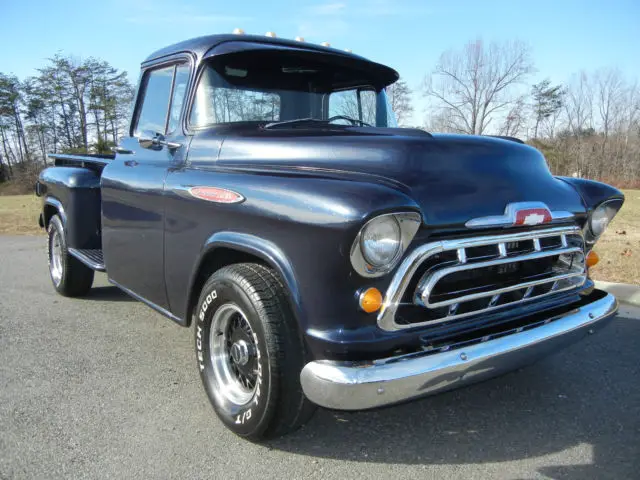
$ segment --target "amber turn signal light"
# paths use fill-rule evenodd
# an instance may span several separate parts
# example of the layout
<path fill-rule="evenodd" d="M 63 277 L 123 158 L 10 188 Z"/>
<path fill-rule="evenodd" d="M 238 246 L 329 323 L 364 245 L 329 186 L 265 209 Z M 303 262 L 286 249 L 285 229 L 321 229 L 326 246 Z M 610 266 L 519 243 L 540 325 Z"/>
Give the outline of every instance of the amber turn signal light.
<path fill-rule="evenodd" d="M 381 308 L 382 304 L 382 296 L 381 292 L 377 289 L 372 287 L 365 290 L 359 295 L 359 305 L 361 309 L 367 313 L 372 313 L 377 311 Z"/>
<path fill-rule="evenodd" d="M 590 268 L 594 266 L 599 262 L 599 258 L 598 254 L 594 251 L 592 249 L 587 256 L 586 261 L 587 266 Z"/>

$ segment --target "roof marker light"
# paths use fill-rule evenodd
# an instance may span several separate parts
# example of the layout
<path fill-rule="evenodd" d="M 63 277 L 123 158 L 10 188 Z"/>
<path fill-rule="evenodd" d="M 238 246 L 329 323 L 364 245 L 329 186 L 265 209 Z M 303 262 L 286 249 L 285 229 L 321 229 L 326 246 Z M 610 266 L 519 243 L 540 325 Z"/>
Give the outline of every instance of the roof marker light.
<path fill-rule="evenodd" d="M 332 45 L 328 42 L 322 42 L 321 45 L 325 47 L 329 47 Z"/>
<path fill-rule="evenodd" d="M 276 38 L 277 36 L 275 32 L 269 31 L 265 33 L 265 36 L 273 38 Z"/>
<path fill-rule="evenodd" d="M 235 28 L 232 33 L 234 34 L 241 35 L 245 34 L 245 31 L 243 29 L 239 28 Z"/>
<path fill-rule="evenodd" d="M 305 41 L 304 37 L 298 36 L 294 38 L 296 39 L 295 40 L 299 42 L 303 42 Z"/>

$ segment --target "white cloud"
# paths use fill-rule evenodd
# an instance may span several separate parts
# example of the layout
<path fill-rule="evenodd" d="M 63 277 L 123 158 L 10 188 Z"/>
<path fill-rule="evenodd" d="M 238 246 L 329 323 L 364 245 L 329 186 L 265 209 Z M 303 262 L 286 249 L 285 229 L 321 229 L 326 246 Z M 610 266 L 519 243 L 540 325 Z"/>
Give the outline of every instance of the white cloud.
<path fill-rule="evenodd" d="M 312 15 L 336 15 L 342 13 L 346 8 L 346 4 L 338 2 L 330 2 L 328 3 L 315 5 L 307 8 L 308 13 Z"/>
<path fill-rule="evenodd" d="M 423 6 L 412 4 L 398 0 L 346 0 L 340 1 L 330 0 L 323 3 L 319 3 L 305 7 L 300 12 L 296 19 L 298 34 L 304 36 L 316 37 L 321 36 L 334 38 L 348 33 L 351 25 L 356 25 L 366 17 L 376 17 L 422 15 L 430 13 Z"/>
<path fill-rule="evenodd" d="M 138 24 L 173 24 L 177 25 L 200 24 L 204 23 L 213 25 L 226 24 L 240 24 L 252 21 L 252 17 L 219 13 L 208 8 L 185 1 L 176 3 L 172 0 L 110 0 L 116 8 L 123 11 L 124 22 Z"/>
<path fill-rule="evenodd" d="M 150 12 L 148 13 L 141 13 L 124 18 L 127 23 L 144 24 L 161 24 L 168 23 L 184 25 L 186 24 L 205 23 L 214 25 L 217 24 L 243 24 L 254 20 L 250 17 L 210 14 L 200 14 L 185 12 L 180 12 L 169 14 Z"/>
<path fill-rule="evenodd" d="M 315 37 L 325 39 L 322 41 L 330 41 L 331 39 L 345 35 L 349 30 L 349 24 L 345 19 L 339 18 L 334 18 L 318 20 L 307 19 L 299 20 L 297 28 L 298 35 L 311 38 Z"/>

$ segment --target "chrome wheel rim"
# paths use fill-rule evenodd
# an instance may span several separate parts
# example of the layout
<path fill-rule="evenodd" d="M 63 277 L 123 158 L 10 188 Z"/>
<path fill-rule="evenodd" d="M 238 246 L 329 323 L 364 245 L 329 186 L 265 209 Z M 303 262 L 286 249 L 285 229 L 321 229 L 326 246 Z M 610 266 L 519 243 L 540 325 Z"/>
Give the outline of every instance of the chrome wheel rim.
<path fill-rule="evenodd" d="M 237 405 L 245 405 L 251 401 L 255 392 L 258 381 L 260 356 L 256 344 L 256 337 L 243 311 L 235 304 L 229 303 L 223 305 L 217 309 L 213 316 L 210 333 L 210 355 L 215 379 L 214 388 L 217 394 Z"/>
<path fill-rule="evenodd" d="M 59 231 L 55 230 L 53 234 L 50 238 L 49 252 L 50 258 L 49 264 L 51 276 L 55 284 L 58 285 L 61 281 L 63 272 L 62 251 L 62 239 Z"/>

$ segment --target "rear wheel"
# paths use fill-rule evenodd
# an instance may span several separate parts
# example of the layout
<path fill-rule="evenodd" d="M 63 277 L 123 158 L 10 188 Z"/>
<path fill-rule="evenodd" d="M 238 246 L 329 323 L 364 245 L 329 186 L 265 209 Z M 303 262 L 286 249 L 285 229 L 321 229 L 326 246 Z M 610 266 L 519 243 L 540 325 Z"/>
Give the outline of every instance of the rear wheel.
<path fill-rule="evenodd" d="M 216 413 L 226 426 L 237 434 L 254 441 L 281 435 L 295 430 L 310 418 L 315 409 L 302 392 L 299 376 L 305 361 L 304 347 L 294 318 L 288 306 L 284 287 L 277 276 L 269 269 L 261 265 L 248 263 L 228 266 L 214 273 L 203 287 L 195 315 L 195 342 L 197 361 L 203 384 Z"/>
<path fill-rule="evenodd" d="M 62 295 L 72 297 L 85 295 L 90 289 L 92 285 L 94 277 L 94 271 L 85 265 L 76 258 L 69 254 L 68 250 L 63 226 L 59 216 L 55 214 L 50 220 L 48 228 L 48 260 L 51 279 L 56 291 Z"/>

